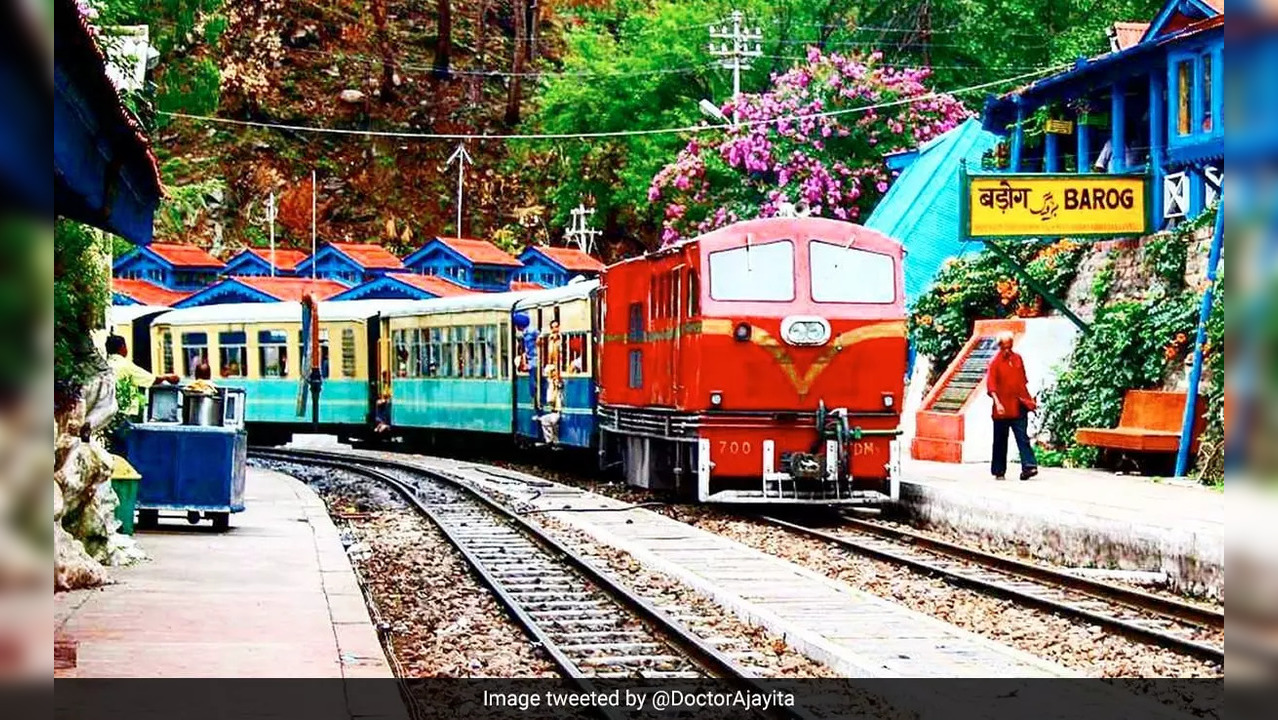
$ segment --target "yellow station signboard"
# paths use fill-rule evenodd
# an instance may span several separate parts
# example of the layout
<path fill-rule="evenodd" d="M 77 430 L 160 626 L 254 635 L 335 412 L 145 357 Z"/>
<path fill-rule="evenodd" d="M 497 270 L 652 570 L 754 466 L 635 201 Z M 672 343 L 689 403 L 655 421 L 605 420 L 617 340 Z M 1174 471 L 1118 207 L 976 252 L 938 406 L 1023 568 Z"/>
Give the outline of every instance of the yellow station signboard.
<path fill-rule="evenodd" d="M 1089 237 L 1142 235 L 1149 233 L 1150 217 L 1148 181 L 1144 175 L 1080 174 L 1027 174 L 1003 173 L 987 175 L 967 175 L 963 201 L 964 225 L 969 237 Z"/>

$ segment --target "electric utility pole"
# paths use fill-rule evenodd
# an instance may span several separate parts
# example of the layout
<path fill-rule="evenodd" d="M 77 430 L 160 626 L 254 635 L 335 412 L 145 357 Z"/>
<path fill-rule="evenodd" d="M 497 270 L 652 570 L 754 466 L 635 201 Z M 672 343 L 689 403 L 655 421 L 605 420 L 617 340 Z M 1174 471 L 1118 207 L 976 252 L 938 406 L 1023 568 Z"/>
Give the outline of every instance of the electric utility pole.
<path fill-rule="evenodd" d="M 576 244 L 581 251 L 590 254 L 594 253 L 596 236 L 602 235 L 602 231 L 590 228 L 588 224 L 590 218 L 596 211 L 592 208 L 588 208 L 581 204 L 570 211 L 572 218 L 569 226 L 565 233 L 565 239 Z"/>
<path fill-rule="evenodd" d="M 448 159 L 446 163 L 446 168 L 452 166 L 455 161 L 458 165 L 458 171 L 456 191 L 457 195 L 456 232 L 456 237 L 463 238 L 462 226 L 464 174 L 466 163 L 473 164 L 473 160 L 466 150 L 463 142 L 459 144 L 456 149 Z"/>
<path fill-rule="evenodd" d="M 733 71 L 733 126 L 737 125 L 739 121 L 740 75 L 743 68 L 749 69 L 751 59 L 763 55 L 759 41 L 763 38 L 760 28 L 742 28 L 743 13 L 734 10 L 730 16 L 731 27 L 726 24 L 720 27 L 710 26 L 710 39 L 709 50 L 711 55 L 720 58 L 722 67 Z M 715 40 L 721 41 L 716 45 Z"/>
<path fill-rule="evenodd" d="M 275 222 L 277 215 L 277 209 L 273 190 L 269 195 L 267 203 L 266 219 L 267 219 L 269 226 L 270 260 L 270 277 L 276 276 L 276 261 Z"/>

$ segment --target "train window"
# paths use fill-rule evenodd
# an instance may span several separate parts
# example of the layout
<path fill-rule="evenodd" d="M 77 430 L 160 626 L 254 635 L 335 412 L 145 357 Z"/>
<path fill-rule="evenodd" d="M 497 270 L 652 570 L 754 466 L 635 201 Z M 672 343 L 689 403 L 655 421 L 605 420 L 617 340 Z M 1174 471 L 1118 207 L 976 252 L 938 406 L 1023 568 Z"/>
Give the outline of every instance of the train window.
<path fill-rule="evenodd" d="M 259 373 L 261 377 L 288 377 L 288 347 L 287 332 L 280 330 L 261 330 L 258 334 L 259 366 Z"/>
<path fill-rule="evenodd" d="M 320 351 L 319 363 L 320 363 L 321 376 L 325 378 L 329 377 L 330 369 L 329 332 L 322 328 L 319 333 Z M 299 345 L 303 348 L 304 355 L 308 340 L 303 334 L 300 329 L 298 332 Z"/>
<path fill-rule="evenodd" d="M 486 325 L 481 328 L 483 335 L 480 348 L 484 370 L 482 375 L 487 378 L 497 378 L 501 376 L 500 367 L 498 359 L 498 348 L 499 342 L 497 325 Z"/>
<path fill-rule="evenodd" d="M 246 333 L 242 331 L 225 331 L 219 333 L 219 371 L 222 378 L 244 377 L 247 375 L 247 342 Z"/>
<path fill-rule="evenodd" d="M 570 332 L 564 334 L 566 349 L 566 365 L 564 369 L 565 374 L 585 374 L 589 373 L 587 349 L 588 345 L 588 332 Z"/>
<path fill-rule="evenodd" d="M 498 342 L 500 350 L 499 361 L 499 377 L 504 378 L 508 377 L 509 365 L 509 348 L 510 330 L 508 325 L 503 323 L 497 328 L 498 336 Z"/>
<path fill-rule="evenodd" d="M 330 376 L 330 358 L 329 337 L 328 330 L 320 330 L 320 367 L 322 377 L 327 378 Z"/>
<path fill-rule="evenodd" d="M 441 328 L 435 327 L 430 328 L 430 352 L 428 360 L 428 374 L 433 377 L 441 374 L 444 367 L 443 362 L 443 333 Z"/>
<path fill-rule="evenodd" d="M 718 301 L 790 301 L 794 299 L 794 247 L 791 241 L 783 240 L 713 252 L 709 254 L 709 281 L 711 298 Z"/>
<path fill-rule="evenodd" d="M 173 348 L 172 333 L 166 329 L 161 335 L 162 357 L 162 366 L 164 374 L 173 374 L 174 361 L 173 360 Z"/>
<path fill-rule="evenodd" d="M 458 370 L 458 377 L 470 378 L 476 376 L 476 365 L 474 328 L 470 326 L 463 326 L 456 329 L 458 344 L 458 354 L 460 362 Z"/>
<path fill-rule="evenodd" d="M 689 270 L 687 274 L 687 301 L 685 305 L 686 317 L 693 317 L 699 314 L 699 300 L 700 294 L 698 277 L 695 271 Z"/>
<path fill-rule="evenodd" d="M 356 376 L 356 353 L 355 330 L 349 327 L 342 330 L 341 351 L 342 376 L 346 378 L 352 378 Z"/>
<path fill-rule="evenodd" d="M 411 332 L 411 342 L 412 346 L 411 355 L 412 377 L 429 377 L 430 360 L 432 349 L 431 334 L 432 328 L 414 328 Z"/>
<path fill-rule="evenodd" d="M 892 303 L 895 299 L 895 263 L 890 256 L 837 244 L 814 240 L 810 245 L 811 287 L 813 300 L 819 302 L 868 303 Z"/>
<path fill-rule="evenodd" d="M 455 377 L 457 364 L 457 348 L 455 344 L 453 327 L 445 327 L 442 336 L 443 361 L 441 364 L 439 375 L 442 377 Z"/>
<path fill-rule="evenodd" d="M 405 340 L 403 330 L 395 330 L 391 332 L 391 343 L 395 345 L 395 377 L 408 377 L 408 345 Z"/>
<path fill-rule="evenodd" d="M 671 274 L 670 301 L 670 317 L 678 319 L 681 315 L 680 301 L 681 299 L 681 274 L 676 271 Z"/>
<path fill-rule="evenodd" d="M 208 347 L 207 332 L 186 332 L 181 335 L 183 350 L 183 377 L 194 377 L 194 371 L 197 366 L 208 361 Z"/>
<path fill-rule="evenodd" d="M 638 349 L 632 349 L 629 354 L 629 381 L 628 386 L 632 389 L 637 389 L 641 388 L 643 384 L 642 363 L 642 350 Z"/>
<path fill-rule="evenodd" d="M 628 342 L 642 342 L 644 337 L 644 311 L 642 303 L 631 303 L 629 310 Z"/>

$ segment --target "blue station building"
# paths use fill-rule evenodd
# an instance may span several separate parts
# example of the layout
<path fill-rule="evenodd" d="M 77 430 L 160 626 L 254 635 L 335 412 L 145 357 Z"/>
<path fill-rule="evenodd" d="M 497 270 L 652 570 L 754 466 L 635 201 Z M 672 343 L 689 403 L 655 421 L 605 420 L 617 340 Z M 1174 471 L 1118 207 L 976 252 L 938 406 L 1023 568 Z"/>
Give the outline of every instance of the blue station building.
<path fill-rule="evenodd" d="M 294 249 L 277 248 L 273 251 L 263 248 L 246 248 L 227 261 L 223 271 L 225 276 L 245 276 L 249 277 L 264 276 L 286 277 L 295 275 L 296 267 L 308 257 L 307 253 Z M 272 258 L 275 263 L 272 269 Z"/>
<path fill-rule="evenodd" d="M 502 292 L 510 289 L 514 273 L 523 267 L 522 263 L 489 241 L 466 238 L 435 237 L 405 259 L 404 264 L 412 272 L 422 275 L 443 277 L 471 290 L 491 292 Z"/>
<path fill-rule="evenodd" d="M 331 298 L 335 300 L 396 299 L 421 300 L 470 294 L 474 292 L 445 277 L 402 272 L 386 274 L 345 291 Z"/>
<path fill-rule="evenodd" d="M 1149 173 L 1151 180 L 1154 222 L 1156 230 L 1197 215 L 1217 197 L 1223 180 L 1224 162 L 1223 100 L 1224 0 L 1169 0 L 1149 23 L 1118 23 L 1111 32 L 1111 52 L 1092 59 L 1079 59 L 1072 68 L 987 102 L 983 118 L 986 130 L 1009 137 L 1006 170 L 1013 172 L 1086 172 Z"/>
<path fill-rule="evenodd" d="M 182 291 L 195 291 L 216 282 L 224 267 L 223 263 L 198 246 L 178 243 L 152 243 L 136 248 L 117 259 L 113 265 L 113 276 L 118 279 L 145 280 L 169 290 Z"/>
<path fill-rule="evenodd" d="M 587 253 L 575 248 L 533 245 L 526 248 L 518 257 L 523 266 L 515 274 L 513 279 L 517 282 L 535 284 L 545 288 L 560 287 L 568 284 L 574 277 L 581 277 L 587 280 L 596 279 L 604 268 L 603 263 Z"/>
<path fill-rule="evenodd" d="M 321 244 L 315 254 L 301 261 L 295 266 L 293 274 L 299 277 L 315 277 L 337 281 L 349 286 L 365 282 L 390 272 L 401 272 L 406 268 L 399 258 L 383 246 L 371 243 L 342 243 L 330 242 Z"/>

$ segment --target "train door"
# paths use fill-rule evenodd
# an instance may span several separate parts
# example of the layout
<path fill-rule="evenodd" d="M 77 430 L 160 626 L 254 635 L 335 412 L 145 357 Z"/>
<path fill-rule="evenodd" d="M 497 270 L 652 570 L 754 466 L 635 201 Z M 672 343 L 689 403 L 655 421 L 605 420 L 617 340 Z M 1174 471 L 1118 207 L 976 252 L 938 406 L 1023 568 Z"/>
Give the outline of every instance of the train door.
<path fill-rule="evenodd" d="M 381 341 L 381 324 L 382 320 L 380 315 L 374 315 L 366 320 L 367 344 L 366 348 L 368 365 L 368 416 L 371 420 L 375 415 L 376 404 L 381 395 L 383 387 L 383 372 L 388 366 L 383 358 L 385 350 Z M 385 379 L 387 385 L 389 385 L 389 374 Z"/>
<path fill-rule="evenodd" d="M 667 301 L 671 325 L 671 331 L 669 357 L 670 389 L 670 406 L 678 408 L 682 403 L 683 394 L 682 375 L 680 368 L 682 337 L 682 280 L 684 273 L 685 265 L 679 264 L 671 271 L 668 286 L 669 297 Z"/>
<path fill-rule="evenodd" d="M 596 391 L 601 382 L 602 374 L 600 366 L 604 355 L 600 350 L 600 342 L 604 332 L 603 300 L 602 285 L 592 290 L 589 296 L 591 324 L 591 339 L 589 351 L 591 355 L 590 364 L 592 371 L 592 380 L 596 386 Z"/>
<path fill-rule="evenodd" d="M 546 337 L 548 328 L 543 323 L 543 307 L 537 307 L 532 322 L 537 332 L 534 345 L 535 351 L 530 357 L 529 367 L 531 399 L 534 410 L 534 417 L 542 415 L 542 405 L 543 369 L 547 360 L 546 345 Z"/>

